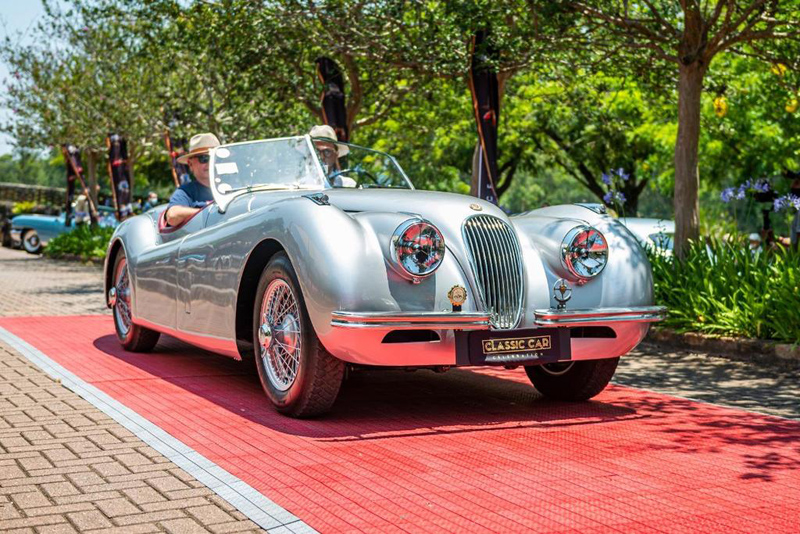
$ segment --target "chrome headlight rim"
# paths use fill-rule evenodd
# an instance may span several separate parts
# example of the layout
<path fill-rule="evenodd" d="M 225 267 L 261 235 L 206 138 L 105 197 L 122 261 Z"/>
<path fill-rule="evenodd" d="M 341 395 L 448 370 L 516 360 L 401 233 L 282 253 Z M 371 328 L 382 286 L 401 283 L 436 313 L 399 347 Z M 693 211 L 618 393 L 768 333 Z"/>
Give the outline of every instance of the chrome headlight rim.
<path fill-rule="evenodd" d="M 561 259 L 563 267 L 576 279 L 583 282 L 593 279 L 602 273 L 608 263 L 609 253 L 608 242 L 603 233 L 593 226 L 581 225 L 572 229 L 566 234 L 561 246 Z M 595 254 L 600 252 L 599 256 L 591 258 L 599 263 L 599 267 L 586 267 L 582 262 L 587 259 L 591 251 L 587 250 L 589 238 L 597 235 L 602 241 L 603 249 L 594 251 Z M 581 240 L 581 234 L 588 234 Z M 602 257 L 602 263 L 597 259 Z"/>
<path fill-rule="evenodd" d="M 426 219 L 418 218 L 413 218 L 404 222 L 397 227 L 392 235 L 390 247 L 390 255 L 391 263 L 397 272 L 409 280 L 417 282 L 434 274 L 442 264 L 446 253 L 446 247 L 444 237 L 440 230 L 432 223 Z M 438 237 L 439 243 L 438 250 L 440 257 L 433 267 L 423 272 L 416 273 L 408 270 L 403 262 L 401 255 L 401 248 L 403 245 L 403 237 L 409 229 L 417 225 L 424 226 L 434 231 Z"/>

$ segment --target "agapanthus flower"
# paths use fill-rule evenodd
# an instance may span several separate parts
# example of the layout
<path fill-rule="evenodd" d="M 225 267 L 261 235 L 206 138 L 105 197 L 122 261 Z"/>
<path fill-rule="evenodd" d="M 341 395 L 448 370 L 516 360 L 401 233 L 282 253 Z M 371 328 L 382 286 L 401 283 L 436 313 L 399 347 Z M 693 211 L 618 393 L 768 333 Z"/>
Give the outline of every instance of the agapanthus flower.
<path fill-rule="evenodd" d="M 603 173 L 601 178 L 603 183 L 610 186 L 612 182 L 612 179 L 610 175 L 611 174 Z"/>
<path fill-rule="evenodd" d="M 612 201 L 614 196 L 613 191 L 608 191 L 603 197 L 604 204 L 605 203 L 610 205 Z"/>
<path fill-rule="evenodd" d="M 777 197 L 773 202 L 773 209 L 775 212 L 779 212 L 786 208 L 787 204 L 787 199 L 784 197 Z"/>
<path fill-rule="evenodd" d="M 735 198 L 739 200 L 746 198 L 746 194 L 750 184 L 749 181 L 744 184 L 740 185 L 736 193 Z"/>
<path fill-rule="evenodd" d="M 770 190 L 770 186 L 769 182 L 763 179 L 757 181 L 753 184 L 753 188 L 758 192 L 767 192 Z"/>
<path fill-rule="evenodd" d="M 626 201 L 626 197 L 623 192 L 616 192 L 615 194 L 615 198 L 620 204 L 624 204 Z"/>
<path fill-rule="evenodd" d="M 624 169 L 622 168 L 618 168 L 620 169 L 617 169 L 616 173 L 623 181 L 627 181 L 630 177 L 630 175 L 626 173 Z"/>
<path fill-rule="evenodd" d="M 725 189 L 721 192 L 720 198 L 721 197 L 722 202 L 726 203 L 730 202 L 733 198 L 735 194 L 735 189 L 734 187 L 730 187 Z"/>

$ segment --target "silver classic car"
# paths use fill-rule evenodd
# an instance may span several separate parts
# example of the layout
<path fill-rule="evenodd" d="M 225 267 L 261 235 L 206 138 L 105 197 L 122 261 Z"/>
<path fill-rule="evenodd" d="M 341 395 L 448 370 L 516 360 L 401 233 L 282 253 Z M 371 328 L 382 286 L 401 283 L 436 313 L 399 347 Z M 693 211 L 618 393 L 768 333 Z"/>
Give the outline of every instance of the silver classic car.
<path fill-rule="evenodd" d="M 523 366 L 534 387 L 545 396 L 566 400 L 587 400 L 603 390 L 614 374 L 619 357 L 633 349 L 645 335 L 650 323 L 662 319 L 665 309 L 653 306 L 653 283 L 648 259 L 633 235 L 596 205 L 553 206 L 510 217 L 493 204 L 464 195 L 416 190 L 394 157 L 355 145 L 339 145 L 334 162 L 321 155 L 319 140 L 303 136 L 223 145 L 211 151 L 210 178 L 214 201 L 180 227 L 168 227 L 163 206 L 124 221 L 117 229 L 109 245 L 105 271 L 106 296 L 121 345 L 129 351 L 153 350 L 161 332 L 233 359 L 254 358 L 265 394 L 281 413 L 301 418 L 328 412 L 337 397 L 347 366 L 359 365 L 442 370 L 456 366 Z"/>

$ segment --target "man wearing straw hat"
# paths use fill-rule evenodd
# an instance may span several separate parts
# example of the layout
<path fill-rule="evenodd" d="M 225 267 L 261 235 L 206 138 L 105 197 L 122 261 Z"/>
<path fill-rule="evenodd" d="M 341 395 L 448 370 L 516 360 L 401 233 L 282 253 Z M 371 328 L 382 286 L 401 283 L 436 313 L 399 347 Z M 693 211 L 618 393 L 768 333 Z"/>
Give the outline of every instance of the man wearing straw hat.
<path fill-rule="evenodd" d="M 195 179 L 180 186 L 171 196 L 166 213 L 166 221 L 169 226 L 178 226 L 193 216 L 213 200 L 209 180 L 209 150 L 220 145 L 218 138 L 213 133 L 201 133 L 192 137 L 189 143 L 189 151 L 177 159 L 178 163 L 188 164 L 189 168 Z"/>

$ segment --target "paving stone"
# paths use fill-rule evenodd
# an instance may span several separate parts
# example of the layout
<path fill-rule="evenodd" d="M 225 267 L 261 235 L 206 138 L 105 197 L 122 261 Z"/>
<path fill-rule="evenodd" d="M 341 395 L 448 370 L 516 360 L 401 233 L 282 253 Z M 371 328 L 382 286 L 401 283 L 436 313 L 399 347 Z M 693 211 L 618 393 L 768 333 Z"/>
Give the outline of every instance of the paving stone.
<path fill-rule="evenodd" d="M 96 510 L 89 510 L 87 511 L 68 513 L 67 516 L 72 523 L 76 525 L 79 530 L 83 531 L 110 527 L 112 524 L 103 514 Z"/>
<path fill-rule="evenodd" d="M 122 493 L 129 499 L 137 505 L 141 505 L 149 503 L 166 501 L 167 499 L 161 494 L 148 486 L 122 490 Z"/>
<path fill-rule="evenodd" d="M 108 517 L 114 518 L 112 517 L 134 514 L 140 512 L 140 510 L 125 498 L 114 499 L 104 500 L 97 502 L 97 507 Z"/>
<path fill-rule="evenodd" d="M 227 513 L 215 505 L 207 505 L 203 506 L 195 507 L 185 509 L 187 513 L 192 516 L 203 525 L 211 525 L 218 523 L 230 522 L 233 518 Z"/>
<path fill-rule="evenodd" d="M 187 518 L 185 519 L 180 519 L 165 521 L 161 522 L 167 532 L 177 534 L 201 534 L 210 532 L 192 519 Z"/>
<path fill-rule="evenodd" d="M 49 506 L 52 504 L 48 497 L 40 491 L 11 494 L 11 498 L 20 510 L 21 509 L 43 507 Z"/>

